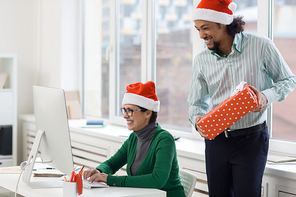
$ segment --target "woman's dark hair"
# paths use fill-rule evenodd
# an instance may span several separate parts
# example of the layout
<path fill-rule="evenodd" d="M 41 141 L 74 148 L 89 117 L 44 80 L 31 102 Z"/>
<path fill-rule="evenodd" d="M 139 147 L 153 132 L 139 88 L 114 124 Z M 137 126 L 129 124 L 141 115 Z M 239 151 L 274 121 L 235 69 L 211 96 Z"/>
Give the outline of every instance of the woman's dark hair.
<path fill-rule="evenodd" d="M 244 31 L 244 27 L 245 23 L 242 19 L 244 17 L 240 16 L 238 17 L 236 17 L 234 18 L 232 23 L 228 25 L 227 26 L 227 31 L 230 36 L 235 36 L 235 34 L 239 33 Z"/>
<path fill-rule="evenodd" d="M 152 110 L 152 114 L 150 118 L 149 123 L 156 123 L 156 121 L 158 113 L 153 111 Z M 141 110 L 143 112 L 147 111 L 147 109 L 142 107 L 138 106 Z"/>

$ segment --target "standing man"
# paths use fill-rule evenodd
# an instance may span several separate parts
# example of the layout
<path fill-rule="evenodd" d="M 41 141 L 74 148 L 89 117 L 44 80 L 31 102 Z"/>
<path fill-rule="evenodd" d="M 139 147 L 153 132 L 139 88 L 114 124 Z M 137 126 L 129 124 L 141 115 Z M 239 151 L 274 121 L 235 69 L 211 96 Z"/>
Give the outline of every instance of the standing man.
<path fill-rule="evenodd" d="M 269 142 L 268 128 L 266 127 L 267 109 L 273 102 L 282 101 L 296 87 L 295 77 L 272 41 L 264 37 L 243 32 L 245 23 L 241 17 L 234 17 L 233 12 L 236 8 L 236 4 L 230 0 L 202 0 L 194 11 L 193 16 L 195 27 L 199 31 L 200 38 L 204 40 L 207 47 L 195 57 L 192 79 L 188 99 L 189 105 L 190 121 L 205 140 L 206 149 L 205 153 L 207 177 L 210 197 L 261 197 L 261 184 L 267 158 Z M 259 105 L 251 112 L 231 126 L 225 135 L 222 133 L 213 140 L 208 140 L 207 136 L 202 129 L 197 126 L 197 121 L 210 110 L 210 101 L 213 108 L 229 97 L 236 87 L 242 81 L 247 82 L 258 97 Z"/>

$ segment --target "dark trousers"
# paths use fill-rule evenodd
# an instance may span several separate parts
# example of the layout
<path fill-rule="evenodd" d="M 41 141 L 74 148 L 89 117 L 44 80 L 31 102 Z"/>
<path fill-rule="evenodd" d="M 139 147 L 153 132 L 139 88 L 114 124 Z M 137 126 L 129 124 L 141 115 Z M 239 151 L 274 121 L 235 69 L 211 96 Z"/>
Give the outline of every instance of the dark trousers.
<path fill-rule="evenodd" d="M 261 197 L 261 189 L 262 179 L 266 163 L 269 144 L 269 138 L 268 129 L 266 126 L 265 128 L 248 136 L 242 136 L 230 138 L 226 138 L 223 132 L 213 140 L 205 140 L 206 146 L 206 169 L 209 191 L 209 197 Z"/>

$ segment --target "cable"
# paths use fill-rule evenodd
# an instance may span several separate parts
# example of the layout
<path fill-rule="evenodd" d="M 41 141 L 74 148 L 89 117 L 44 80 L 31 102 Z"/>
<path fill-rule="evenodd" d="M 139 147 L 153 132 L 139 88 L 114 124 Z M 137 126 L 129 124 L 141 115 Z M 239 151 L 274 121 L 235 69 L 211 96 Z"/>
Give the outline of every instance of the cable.
<path fill-rule="evenodd" d="M 20 172 L 18 180 L 16 185 L 15 192 L 15 197 L 17 197 L 17 192 L 20 179 L 21 176 L 26 167 L 32 163 L 32 159 L 34 158 L 30 159 L 29 158 L 29 163 L 28 161 L 24 161 L 20 164 L 21 172 Z M 34 163 L 51 163 L 51 161 L 44 161 L 42 160 L 44 159 L 40 158 L 41 160 L 42 161 L 37 161 L 37 160 L 39 157 L 36 158 Z"/>
<path fill-rule="evenodd" d="M 26 161 L 24 161 L 20 164 L 20 168 L 22 169 L 19 175 L 19 176 L 16 186 L 15 193 L 15 197 L 17 197 L 17 192 L 20 179 L 21 176 L 26 167 L 32 163 L 32 159 L 29 159 L 30 162 Z M 39 157 L 37 157 L 34 163 L 51 163 L 51 161 L 43 161 L 43 159 Z M 38 158 L 42 159 L 40 160 L 42 161 L 37 161 Z"/>
<path fill-rule="evenodd" d="M 20 179 L 21 175 L 27 166 L 31 164 L 31 162 L 27 163 L 26 162 L 22 162 L 20 166 L 22 170 L 21 171 L 19 175 L 19 176 L 16 186 L 15 193 L 15 197 L 17 197 L 17 192 Z"/>

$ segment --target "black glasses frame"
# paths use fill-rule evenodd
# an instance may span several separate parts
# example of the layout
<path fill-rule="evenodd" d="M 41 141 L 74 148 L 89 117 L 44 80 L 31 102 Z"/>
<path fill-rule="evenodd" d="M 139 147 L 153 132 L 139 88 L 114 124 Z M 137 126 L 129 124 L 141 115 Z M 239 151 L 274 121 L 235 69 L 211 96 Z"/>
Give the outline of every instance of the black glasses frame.
<path fill-rule="evenodd" d="M 120 108 L 122 115 L 124 115 L 126 113 L 129 117 L 133 116 L 133 112 L 136 111 L 142 111 L 141 107 L 140 109 L 131 110 L 133 109 L 128 108 L 126 109 L 122 107 L 123 108 Z"/>

